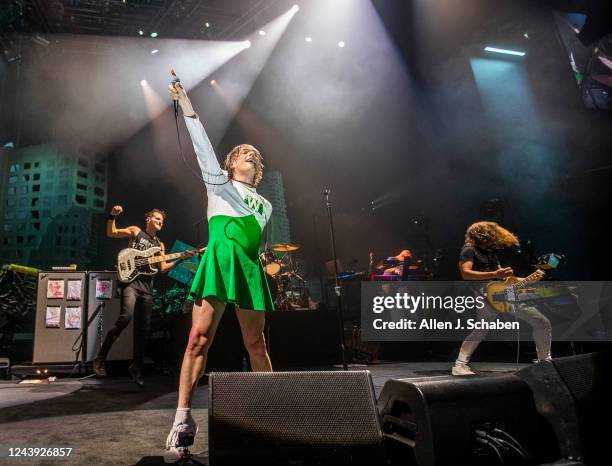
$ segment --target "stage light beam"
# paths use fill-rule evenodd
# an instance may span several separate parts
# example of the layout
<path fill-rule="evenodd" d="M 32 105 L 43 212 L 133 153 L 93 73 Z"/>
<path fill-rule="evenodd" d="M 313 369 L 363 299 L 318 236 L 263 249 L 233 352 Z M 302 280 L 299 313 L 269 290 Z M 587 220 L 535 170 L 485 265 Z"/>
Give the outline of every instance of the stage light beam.
<path fill-rule="evenodd" d="M 147 81 L 144 79 L 140 81 L 140 85 L 143 87 L 147 86 L 148 82 L 147 84 Z"/>
<path fill-rule="evenodd" d="M 266 40 L 254 42 L 252 48 L 248 54 L 243 54 L 229 67 L 221 72 L 218 76 L 217 84 L 212 87 L 222 99 L 225 105 L 225 115 L 221 116 L 217 111 L 217 127 L 212 130 L 213 137 L 221 139 L 231 119 L 236 115 L 242 104 L 283 35 L 288 26 L 298 9 L 299 8 L 290 8 L 279 16 L 266 24 L 255 30 L 247 37 L 257 37 L 258 31 L 266 31 Z M 244 51 L 252 44 L 248 39 L 239 43 Z"/>
<path fill-rule="evenodd" d="M 267 33 L 263 30 L 259 30 L 258 33 L 261 36 L 265 36 L 266 34 Z"/>
<path fill-rule="evenodd" d="M 337 45 L 338 45 L 339 48 L 344 48 L 346 44 L 345 43 L 344 41 L 339 41 Z"/>
<path fill-rule="evenodd" d="M 521 57 L 526 55 L 526 53 L 521 51 L 516 51 L 488 46 L 484 48 L 485 51 L 490 52 L 509 55 L 517 56 L 521 56 Z"/>

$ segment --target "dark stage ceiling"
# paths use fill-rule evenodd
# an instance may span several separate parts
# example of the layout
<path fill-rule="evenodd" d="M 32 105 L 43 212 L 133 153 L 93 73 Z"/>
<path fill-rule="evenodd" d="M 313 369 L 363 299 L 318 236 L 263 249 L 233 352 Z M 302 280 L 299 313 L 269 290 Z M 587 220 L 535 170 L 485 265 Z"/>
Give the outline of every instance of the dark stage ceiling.
<path fill-rule="evenodd" d="M 2 32 L 62 33 L 73 34 L 86 34 L 112 36 L 137 36 L 141 30 L 145 36 L 155 31 L 163 38 L 214 39 L 225 40 L 239 38 L 243 35 L 264 24 L 285 8 L 290 2 L 281 0 L 83 0 L 10 0 L 5 2 L 0 13 L 0 25 Z"/>

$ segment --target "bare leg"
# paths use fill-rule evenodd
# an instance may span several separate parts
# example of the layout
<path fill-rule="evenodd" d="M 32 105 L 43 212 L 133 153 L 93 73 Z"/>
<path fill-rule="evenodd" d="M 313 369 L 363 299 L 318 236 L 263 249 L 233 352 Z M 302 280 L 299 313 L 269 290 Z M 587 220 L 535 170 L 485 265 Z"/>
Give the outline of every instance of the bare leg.
<path fill-rule="evenodd" d="M 265 316 L 265 311 L 255 311 L 236 308 L 236 313 L 241 329 L 244 344 L 249 354 L 250 361 L 252 370 L 256 372 L 272 372 L 272 367 L 271 362 L 267 352 L 264 334 Z"/>
<path fill-rule="evenodd" d="M 205 300 L 199 300 L 194 302 L 192 315 L 192 325 L 180 372 L 179 391 L 178 408 L 191 408 L 193 393 L 199 380 L 204 373 L 206 363 L 207 353 L 213 341 L 218 324 L 223 314 L 226 305 L 213 297 L 210 297 Z"/>

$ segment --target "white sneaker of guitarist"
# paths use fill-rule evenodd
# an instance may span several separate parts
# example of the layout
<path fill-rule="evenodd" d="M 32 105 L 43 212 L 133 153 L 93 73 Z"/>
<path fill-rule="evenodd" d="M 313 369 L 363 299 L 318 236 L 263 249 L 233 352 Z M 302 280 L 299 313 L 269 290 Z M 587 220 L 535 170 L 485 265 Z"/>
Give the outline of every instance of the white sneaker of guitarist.
<path fill-rule="evenodd" d="M 115 222 L 124 209 L 118 205 L 113 207 L 107 222 L 107 236 L 114 238 L 128 238 L 128 249 L 121 252 L 119 256 L 130 256 L 129 264 L 132 269 L 129 275 L 124 274 L 126 265 L 118 264 L 118 276 L 123 283 L 118 290 L 121 296 L 121 309 L 119 317 L 107 334 L 94 362 L 94 369 L 98 377 L 107 376 L 104 364 L 113 344 L 130 322 L 134 318 L 134 339 L 133 362 L 129 369 L 131 377 L 140 388 L 144 387 L 142 372 L 146 340 L 150 326 L 152 306 L 153 276 L 159 272 L 165 273 L 175 267 L 177 263 L 194 255 L 195 251 L 187 251 L 183 253 L 166 256 L 164 244 L 156 235 L 164 226 L 165 212 L 155 208 L 145 214 L 145 228 L 130 226 L 118 229 Z M 180 260 L 173 262 L 165 262 L 171 258 Z"/>

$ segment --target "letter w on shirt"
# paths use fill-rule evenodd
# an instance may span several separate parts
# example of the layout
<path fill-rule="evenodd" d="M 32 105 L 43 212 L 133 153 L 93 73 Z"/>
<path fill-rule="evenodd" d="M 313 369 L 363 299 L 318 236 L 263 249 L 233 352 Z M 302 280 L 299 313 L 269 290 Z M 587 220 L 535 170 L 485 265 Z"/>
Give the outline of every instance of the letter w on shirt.
<path fill-rule="evenodd" d="M 250 196 L 248 196 L 244 198 L 244 202 L 247 204 L 250 209 L 256 211 L 261 214 L 263 214 L 264 208 L 263 203 L 258 199 L 254 198 Z"/>

